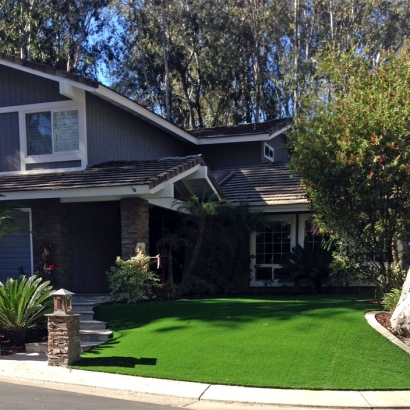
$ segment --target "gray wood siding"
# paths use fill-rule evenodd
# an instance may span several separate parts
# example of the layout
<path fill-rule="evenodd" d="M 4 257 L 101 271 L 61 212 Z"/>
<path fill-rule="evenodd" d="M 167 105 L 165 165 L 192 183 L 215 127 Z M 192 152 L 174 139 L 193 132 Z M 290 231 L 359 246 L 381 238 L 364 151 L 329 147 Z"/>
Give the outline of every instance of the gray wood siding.
<path fill-rule="evenodd" d="M 47 79 L 15 69 L 1 65 L 0 66 L 0 107 L 12 106 L 50 102 L 66 100 L 70 99 L 59 94 L 59 86 L 58 82 Z"/>
<path fill-rule="evenodd" d="M 289 162 L 289 157 L 288 152 L 285 148 L 286 140 L 286 136 L 283 134 L 281 134 L 269 141 L 268 144 L 269 145 L 273 148 L 274 148 L 274 161 L 277 162 Z M 262 150 L 262 154 L 263 156 L 263 152 Z M 262 146 L 264 145 L 263 143 Z"/>
<path fill-rule="evenodd" d="M 87 93 L 86 104 L 87 102 L 87 135 L 88 165 L 96 164 L 109 161 L 128 160 L 141 160 L 154 159 L 172 156 L 182 156 L 186 155 L 187 149 L 187 143 L 183 142 L 129 113 L 91 94 Z"/>
<path fill-rule="evenodd" d="M 0 172 L 16 171 L 20 170 L 20 152 L 19 130 L 18 113 L 7 113 L 3 114 L 0 114 Z M 1 99 L 1 92 L 0 97 Z"/>
<path fill-rule="evenodd" d="M 206 164 L 212 169 L 221 169 L 228 168 L 232 166 L 242 166 L 262 163 L 261 162 L 260 142 L 244 142 L 240 143 L 230 143 L 210 145 L 198 146 L 194 148 L 193 152 L 189 154 L 203 154 Z"/>
<path fill-rule="evenodd" d="M 20 274 L 18 270 L 19 267 L 23 267 L 24 271 L 26 275 L 31 275 L 32 271 L 31 258 L 31 252 L 30 231 L 29 216 L 29 212 L 22 212 L 18 217 L 20 228 L 21 226 L 22 231 L 18 233 L 6 235 L 0 239 L 0 281 L 4 283 L 7 278 L 18 278 Z"/>

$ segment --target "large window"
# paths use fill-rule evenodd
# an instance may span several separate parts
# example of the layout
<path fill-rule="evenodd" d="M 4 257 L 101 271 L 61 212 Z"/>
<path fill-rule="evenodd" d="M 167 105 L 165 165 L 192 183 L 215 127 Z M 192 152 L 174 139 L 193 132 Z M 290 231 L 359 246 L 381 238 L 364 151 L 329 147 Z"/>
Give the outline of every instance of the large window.
<path fill-rule="evenodd" d="M 311 216 L 305 216 L 301 218 L 301 226 L 303 231 L 300 232 L 300 237 L 299 242 L 304 248 L 308 248 L 314 252 L 317 252 L 322 246 L 322 240 L 328 240 L 329 236 L 322 234 L 319 230 L 317 226 L 312 219 Z"/>
<path fill-rule="evenodd" d="M 280 264 L 286 254 L 290 252 L 291 248 L 291 221 L 277 221 L 269 223 L 269 226 L 262 226 L 256 234 L 256 264 Z"/>
<path fill-rule="evenodd" d="M 253 235 L 251 239 L 251 253 L 253 256 L 252 270 L 253 272 L 251 285 L 258 286 L 267 283 L 273 283 L 273 281 L 286 277 L 287 273 L 283 269 L 281 264 L 283 260 L 290 251 L 294 245 L 295 231 L 294 217 L 289 217 L 284 216 L 280 217 L 276 217 L 266 224 L 260 225 L 257 230 Z"/>
<path fill-rule="evenodd" d="M 27 155 L 40 155 L 51 154 L 59 152 L 79 151 L 79 131 L 78 110 L 68 110 L 66 111 L 48 111 L 26 114 L 27 146 Z"/>

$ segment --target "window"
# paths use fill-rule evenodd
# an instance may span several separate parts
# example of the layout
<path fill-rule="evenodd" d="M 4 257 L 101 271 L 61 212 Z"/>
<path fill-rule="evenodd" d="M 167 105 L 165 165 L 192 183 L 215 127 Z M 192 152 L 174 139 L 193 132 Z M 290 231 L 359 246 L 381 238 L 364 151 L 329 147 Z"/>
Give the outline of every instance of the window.
<path fill-rule="evenodd" d="M 321 248 L 323 240 L 328 240 L 329 238 L 327 235 L 325 236 L 320 233 L 318 228 L 314 222 L 310 219 L 304 221 L 304 228 L 303 245 L 305 248 L 309 248 L 314 252 Z"/>
<path fill-rule="evenodd" d="M 259 226 L 256 231 L 251 235 L 251 255 L 253 255 L 251 265 L 252 273 L 251 286 L 263 286 L 267 283 L 271 286 L 283 286 L 283 284 L 278 283 L 276 279 L 285 279 L 288 274 L 283 268 L 281 264 L 283 260 L 291 250 L 294 245 L 295 237 L 295 216 L 286 215 L 273 217 L 268 223 Z"/>
<path fill-rule="evenodd" d="M 27 150 L 27 155 L 40 155 L 51 154 L 59 152 L 79 151 L 79 131 L 78 110 L 70 110 L 68 111 L 48 111 L 26 114 Z"/>
<path fill-rule="evenodd" d="M 279 264 L 285 256 L 291 249 L 290 233 L 291 233 L 291 221 L 274 221 L 276 222 L 271 222 L 269 226 L 263 226 L 258 231 L 256 235 L 256 264 Z"/>
<path fill-rule="evenodd" d="M 265 158 L 266 158 L 273 162 L 274 160 L 274 149 L 267 144 L 265 142 L 264 147 L 264 154 Z"/>

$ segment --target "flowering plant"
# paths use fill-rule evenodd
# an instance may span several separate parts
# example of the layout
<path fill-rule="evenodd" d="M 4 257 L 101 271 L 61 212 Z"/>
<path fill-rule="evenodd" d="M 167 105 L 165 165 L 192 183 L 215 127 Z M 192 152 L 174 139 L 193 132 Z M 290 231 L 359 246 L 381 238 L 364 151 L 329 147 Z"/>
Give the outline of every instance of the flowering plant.
<path fill-rule="evenodd" d="M 43 242 L 44 250 L 41 256 L 41 260 L 39 263 L 36 267 L 35 275 L 42 278 L 45 282 L 45 280 L 50 280 L 51 275 L 52 273 L 55 269 L 55 265 L 49 263 L 49 259 L 51 246 L 48 242 Z"/>

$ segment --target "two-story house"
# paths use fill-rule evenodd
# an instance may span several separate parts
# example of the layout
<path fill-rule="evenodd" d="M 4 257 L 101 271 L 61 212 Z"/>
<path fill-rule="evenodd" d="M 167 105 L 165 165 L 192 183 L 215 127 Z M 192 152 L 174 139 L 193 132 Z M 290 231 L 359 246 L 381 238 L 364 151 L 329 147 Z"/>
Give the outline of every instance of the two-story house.
<path fill-rule="evenodd" d="M 280 275 L 279 259 L 298 242 L 303 242 L 308 231 L 309 211 L 299 180 L 293 179 L 286 165 L 287 155 L 283 147 L 286 132 L 291 126 L 291 119 L 285 119 L 256 124 L 185 131 L 140 105 L 96 82 L 0 53 L 0 196 L 0 201 L 16 201 L 23 211 L 20 217 L 25 228 L 21 233 L 0 239 L 0 280 L 18 275 L 17 267 L 22 266 L 27 275 L 34 272 L 43 252 L 44 243 L 51 244 L 50 261 L 55 265 L 56 286 L 84 293 L 107 292 L 106 273 L 119 254 L 128 259 L 138 242 L 150 243 L 150 235 L 156 235 L 155 217 L 164 212 L 175 212 L 174 201 L 194 194 L 200 197 L 214 193 L 236 202 L 245 200 L 254 208 L 269 214 L 272 220 L 270 227 L 251 237 L 249 253 L 256 256 L 251 286 L 262 286 L 268 279 L 274 282 Z"/>

